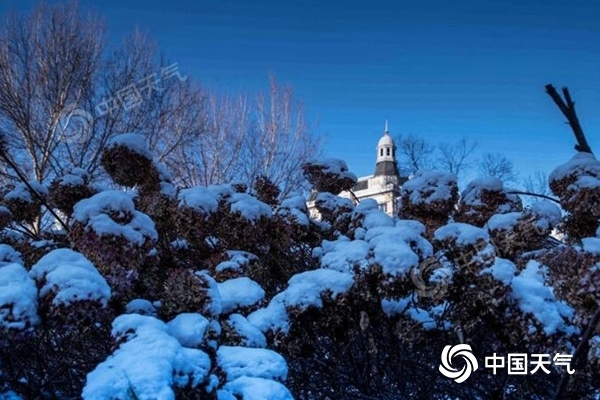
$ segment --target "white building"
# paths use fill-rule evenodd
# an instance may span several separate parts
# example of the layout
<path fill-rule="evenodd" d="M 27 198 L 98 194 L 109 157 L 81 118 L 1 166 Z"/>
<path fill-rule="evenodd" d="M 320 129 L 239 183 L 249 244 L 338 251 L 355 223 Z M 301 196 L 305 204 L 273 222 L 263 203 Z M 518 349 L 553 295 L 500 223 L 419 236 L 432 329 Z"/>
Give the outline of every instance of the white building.
<path fill-rule="evenodd" d="M 389 134 L 387 120 L 386 122 L 384 132 L 377 145 L 376 150 L 375 174 L 359 178 L 356 185 L 351 190 L 351 194 L 348 190 L 341 193 L 338 196 L 350 199 L 355 204 L 364 199 L 371 198 L 377 201 L 381 210 L 392 216 L 397 215 L 397 202 L 396 200 L 399 196 L 401 185 L 408 179 L 400 176 L 396 158 L 396 146 L 392 138 Z M 309 201 L 309 208 L 312 215 L 318 214 L 314 206 L 312 201 Z"/>
<path fill-rule="evenodd" d="M 389 134 L 387 120 L 386 122 L 384 132 L 377 145 L 376 150 L 376 162 L 374 174 L 359 178 L 356 185 L 352 188 L 353 197 L 351 193 L 345 191 L 340 194 L 341 197 L 348 198 L 354 202 L 369 198 L 376 200 L 381 210 L 392 216 L 397 214 L 397 207 L 396 200 L 399 195 L 400 187 L 407 179 L 400 176 L 396 158 L 396 147 L 392 138 Z"/>

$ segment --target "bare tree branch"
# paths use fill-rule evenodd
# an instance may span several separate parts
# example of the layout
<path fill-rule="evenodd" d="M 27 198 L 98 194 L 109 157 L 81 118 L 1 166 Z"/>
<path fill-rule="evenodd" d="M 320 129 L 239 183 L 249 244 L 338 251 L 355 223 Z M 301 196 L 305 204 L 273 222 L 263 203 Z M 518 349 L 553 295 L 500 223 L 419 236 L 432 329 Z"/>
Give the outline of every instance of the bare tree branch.
<path fill-rule="evenodd" d="M 563 87 L 562 90 L 564 97 L 564 101 L 552 84 L 547 84 L 545 87 L 546 91 L 566 118 L 575 136 L 577 143 L 575 146 L 575 150 L 581 152 L 593 153 L 588 143 L 576 113 L 575 106 L 567 87 Z"/>

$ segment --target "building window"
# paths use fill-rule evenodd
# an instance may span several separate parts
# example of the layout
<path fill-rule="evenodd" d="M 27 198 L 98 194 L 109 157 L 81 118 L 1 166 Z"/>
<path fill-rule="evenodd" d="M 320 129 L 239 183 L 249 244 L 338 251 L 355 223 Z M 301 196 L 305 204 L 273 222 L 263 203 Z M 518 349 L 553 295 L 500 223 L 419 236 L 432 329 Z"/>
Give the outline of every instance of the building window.
<path fill-rule="evenodd" d="M 387 203 L 379 203 L 378 206 L 379 210 L 383 212 L 387 212 Z"/>
<path fill-rule="evenodd" d="M 390 156 L 390 148 L 387 148 L 386 151 L 386 155 L 389 156 Z"/>
<path fill-rule="evenodd" d="M 380 156 L 383 156 L 383 149 L 380 149 Z"/>

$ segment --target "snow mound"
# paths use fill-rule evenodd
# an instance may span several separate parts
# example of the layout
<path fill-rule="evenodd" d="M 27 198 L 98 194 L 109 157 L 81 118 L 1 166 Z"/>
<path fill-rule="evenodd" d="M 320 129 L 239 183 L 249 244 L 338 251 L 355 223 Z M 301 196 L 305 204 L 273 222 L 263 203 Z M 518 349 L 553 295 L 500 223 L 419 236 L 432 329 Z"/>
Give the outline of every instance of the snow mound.
<path fill-rule="evenodd" d="M 108 143 L 107 148 L 112 148 L 117 146 L 121 146 L 125 147 L 131 151 L 147 158 L 150 160 L 153 160 L 153 156 L 149 148 L 145 137 L 143 134 L 133 133 L 125 133 L 116 136 L 111 139 Z"/>
<path fill-rule="evenodd" d="M 547 335 L 551 335 L 559 331 L 568 333 L 572 333 L 574 328 L 565 323 L 565 319 L 569 319 L 573 317 L 574 313 L 573 309 L 564 302 L 556 299 L 552 287 L 545 285 L 547 277 L 547 268 L 534 260 L 530 260 L 523 271 L 512 279 L 512 295 L 517 302 L 521 310 L 525 313 L 531 314 L 542 326 L 543 331 Z"/>
<path fill-rule="evenodd" d="M 32 202 L 33 200 L 37 200 L 31 192 L 29 188 L 23 183 L 19 183 L 12 190 L 5 194 L 4 200 L 19 200 L 25 202 Z M 28 181 L 28 183 L 34 191 L 43 197 L 48 196 L 48 188 L 44 185 L 36 181 Z"/>
<path fill-rule="evenodd" d="M 288 367 L 283 357 L 270 349 L 250 348 L 235 346 L 221 346 L 217 351 L 217 363 L 226 375 L 228 381 L 232 381 L 240 377 L 252 377 L 276 380 L 283 380 L 287 379 Z"/>
<path fill-rule="evenodd" d="M 517 270 L 514 264 L 509 260 L 497 257 L 496 257 L 492 266 L 484 269 L 480 271 L 480 274 L 491 274 L 493 278 L 501 282 L 505 285 L 510 285 L 514 278 Z"/>
<path fill-rule="evenodd" d="M 287 288 L 273 298 L 266 308 L 262 308 L 252 313 L 248 317 L 249 322 L 263 332 L 270 330 L 288 332 L 289 328 L 289 318 L 287 312 L 287 308 L 295 308 L 302 311 L 310 307 L 322 308 L 323 304 L 322 295 L 328 293 L 334 300 L 338 295 L 347 293 L 355 282 L 352 274 L 326 269 L 318 269 L 296 274 L 289 279 Z"/>
<path fill-rule="evenodd" d="M 196 387 L 206 380 L 211 366 L 210 357 L 200 350 L 182 347 L 179 341 L 170 335 L 168 326 L 156 318 L 134 314 L 118 316 L 113 322 L 112 336 L 118 341 L 124 340 L 117 350 L 88 374 L 82 396 L 84 400 L 99 400 L 137 398 L 141 400 L 162 399 L 168 400 L 175 399 L 173 386 L 187 386 Z"/>
<path fill-rule="evenodd" d="M 0 327 L 2 328 L 23 330 L 36 324 L 39 322 L 37 311 L 37 289 L 34 282 L 30 277 L 25 268 L 21 264 L 15 263 L 5 265 L 0 268 Z"/>
<path fill-rule="evenodd" d="M 276 214 L 285 217 L 291 217 L 297 224 L 305 226 L 309 226 L 309 213 L 304 196 L 295 196 L 283 200 L 277 210 Z"/>
<path fill-rule="evenodd" d="M 430 171 L 418 170 L 412 178 L 403 184 L 401 191 L 401 196 L 407 196 L 412 204 L 430 204 L 439 201 L 447 201 L 453 198 L 452 188 L 457 186 L 457 178 L 455 174 L 446 172 Z"/>
<path fill-rule="evenodd" d="M 445 309 L 447 308 L 447 304 L 443 303 L 433 307 L 429 310 L 416 306 L 412 300 L 412 296 L 399 299 L 382 299 L 381 304 L 382 309 L 387 316 L 390 317 L 397 315 L 404 315 L 410 318 L 417 323 L 419 323 L 423 329 L 428 330 L 436 329 L 438 326 Z M 447 330 L 450 326 L 450 322 L 443 322 L 442 327 Z"/>
<path fill-rule="evenodd" d="M 190 208 L 197 212 L 205 214 L 212 214 L 217 212 L 219 203 L 218 198 L 213 191 L 205 187 L 198 186 L 181 190 L 178 195 L 179 204 L 179 208 L 183 208 L 185 207 Z"/>
<path fill-rule="evenodd" d="M 80 301 L 90 301 L 97 302 L 105 307 L 111 295 L 111 291 L 106 281 L 91 262 L 84 255 L 69 249 L 57 249 L 43 256 L 31 269 L 30 274 L 40 287 L 39 296 L 42 298 L 53 294 L 52 305 L 57 306 L 67 306 Z"/>
<path fill-rule="evenodd" d="M 157 312 L 156 308 L 150 301 L 143 299 L 133 299 L 126 305 L 126 309 L 125 313 L 129 314 L 133 314 L 133 313 L 142 315 L 151 316 L 156 316 Z"/>
<path fill-rule="evenodd" d="M 263 299 L 265 295 L 265 292 L 259 284 L 251 279 L 246 277 L 241 277 L 228 280 L 217 284 L 221 297 L 222 313 L 228 313 L 242 307 L 246 307 L 254 305 Z"/>
<path fill-rule="evenodd" d="M 238 271 L 242 270 L 252 262 L 258 260 L 257 256 L 251 253 L 245 251 L 235 250 L 229 250 L 225 252 L 229 259 L 218 264 L 215 268 L 215 272 L 222 272 L 227 270 L 231 270 Z"/>
<path fill-rule="evenodd" d="M 235 400 L 239 399 L 246 400 L 293 400 L 292 395 L 286 387 L 280 383 L 275 381 L 262 378 L 244 377 L 240 377 L 226 384 L 223 389 L 218 391 L 218 400 Z"/>
<path fill-rule="evenodd" d="M 555 226 L 561 221 L 562 216 L 560 208 L 555 204 L 547 200 L 542 200 L 532 204 L 528 210 L 535 215 L 538 219 L 537 224 L 540 228 L 545 229 Z"/>
<path fill-rule="evenodd" d="M 471 245 L 475 245 L 480 240 L 489 241 L 489 235 L 487 231 L 472 225 L 464 223 L 450 223 L 437 229 L 434 234 L 434 238 L 439 241 L 454 240 L 457 244 L 462 246 Z"/>
<path fill-rule="evenodd" d="M 355 219 L 359 218 L 362 220 L 361 227 L 367 230 L 373 228 L 380 226 L 394 226 L 394 220 L 388 215 L 379 209 L 378 203 L 373 199 L 363 199 L 356 207 L 351 218 Z"/>
<path fill-rule="evenodd" d="M 600 163 L 593 154 L 582 152 L 578 152 L 567 162 L 557 167 L 549 174 L 549 182 L 562 180 L 570 175 L 574 175 L 577 178 L 584 176 L 600 177 Z"/>
<path fill-rule="evenodd" d="M 238 213 L 245 219 L 252 222 L 255 222 L 262 218 L 270 218 L 272 215 L 272 210 L 267 204 L 262 202 L 256 198 L 246 193 L 234 193 L 230 198 L 230 209 L 232 213 Z"/>
<path fill-rule="evenodd" d="M 24 264 L 21 258 L 21 254 L 15 250 L 12 246 L 4 244 L 0 244 L 0 267 L 13 263 Z"/>
<path fill-rule="evenodd" d="M 203 316 L 197 313 L 183 313 L 178 315 L 173 319 L 167 323 L 171 334 L 174 337 L 180 342 L 182 346 L 193 348 L 198 347 L 203 341 L 206 330 L 209 325 L 209 321 Z"/>
<path fill-rule="evenodd" d="M 227 320 L 227 324 L 232 328 L 242 341 L 242 344 L 247 347 L 252 347 L 263 348 L 267 345 L 265 337 L 262 332 L 253 325 L 241 314 L 231 314 Z"/>
<path fill-rule="evenodd" d="M 349 179 L 354 181 L 358 180 L 355 174 L 349 171 L 348 167 L 345 161 L 335 158 L 325 158 L 318 160 L 313 160 L 309 161 L 309 163 L 321 169 L 322 172 L 326 174 L 330 174 L 335 176 L 339 179 Z"/>
<path fill-rule="evenodd" d="M 154 222 L 145 214 L 136 210 L 132 199 L 130 195 L 120 190 L 109 190 L 96 194 L 90 198 L 79 201 L 74 207 L 73 218 L 78 222 L 82 223 L 99 235 L 111 235 L 125 238 L 130 242 L 141 245 L 149 239 L 156 240 L 158 235 L 155 229 Z"/>

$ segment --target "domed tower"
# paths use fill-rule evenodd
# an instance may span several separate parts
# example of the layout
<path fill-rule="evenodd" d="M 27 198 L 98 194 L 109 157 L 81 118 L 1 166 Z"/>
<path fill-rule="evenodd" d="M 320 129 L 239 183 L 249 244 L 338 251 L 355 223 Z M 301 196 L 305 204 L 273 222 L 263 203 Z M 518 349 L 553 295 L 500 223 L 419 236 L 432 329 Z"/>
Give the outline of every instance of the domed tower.
<path fill-rule="evenodd" d="M 396 147 L 392 138 L 389 134 L 387 121 L 386 119 L 384 133 L 380 139 L 377 146 L 377 155 L 376 168 L 374 176 L 394 176 L 398 177 L 399 173 L 396 158 Z"/>

